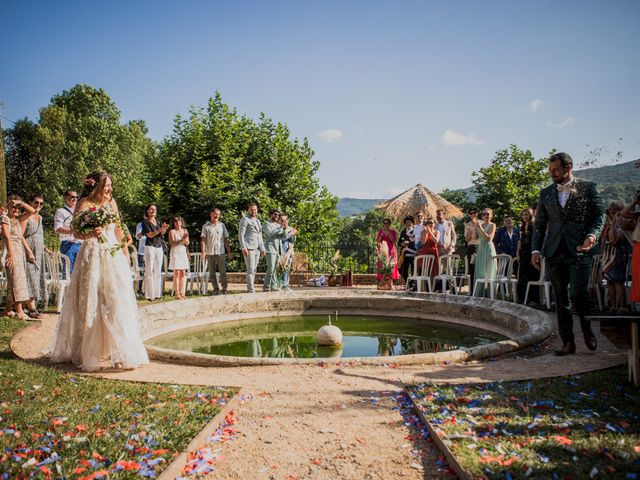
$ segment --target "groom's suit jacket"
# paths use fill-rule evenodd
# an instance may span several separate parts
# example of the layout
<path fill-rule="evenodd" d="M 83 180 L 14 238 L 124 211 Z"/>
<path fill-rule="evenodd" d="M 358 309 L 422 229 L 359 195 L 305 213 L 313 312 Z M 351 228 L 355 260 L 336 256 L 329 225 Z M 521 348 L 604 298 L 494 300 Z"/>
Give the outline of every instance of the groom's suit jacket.
<path fill-rule="evenodd" d="M 553 184 L 541 190 L 537 208 L 535 226 L 532 244 L 532 251 L 541 251 L 545 257 L 552 257 L 555 253 L 562 241 L 565 241 L 569 251 L 573 257 L 577 255 L 577 247 L 582 245 L 588 235 L 593 235 L 597 241 L 604 224 L 605 209 L 603 203 L 602 198 L 597 189 L 595 183 L 576 179 L 564 208 L 560 204 L 557 186 Z"/>

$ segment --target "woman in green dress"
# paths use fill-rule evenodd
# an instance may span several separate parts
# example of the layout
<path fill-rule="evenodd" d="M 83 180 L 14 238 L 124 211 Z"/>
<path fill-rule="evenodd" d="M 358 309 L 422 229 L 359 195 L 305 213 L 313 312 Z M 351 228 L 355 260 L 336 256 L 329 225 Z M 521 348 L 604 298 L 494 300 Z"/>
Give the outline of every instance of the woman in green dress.
<path fill-rule="evenodd" d="M 496 255 L 493 239 L 496 231 L 496 224 L 492 222 L 493 212 L 491 208 L 485 208 L 482 213 L 482 221 L 474 220 L 474 224 L 478 233 L 479 244 L 477 248 L 477 253 L 475 265 L 475 279 L 490 279 L 494 277 L 496 272 L 496 264 L 491 258 Z M 480 283 L 474 290 L 474 296 L 486 296 L 487 292 L 484 283 Z"/>

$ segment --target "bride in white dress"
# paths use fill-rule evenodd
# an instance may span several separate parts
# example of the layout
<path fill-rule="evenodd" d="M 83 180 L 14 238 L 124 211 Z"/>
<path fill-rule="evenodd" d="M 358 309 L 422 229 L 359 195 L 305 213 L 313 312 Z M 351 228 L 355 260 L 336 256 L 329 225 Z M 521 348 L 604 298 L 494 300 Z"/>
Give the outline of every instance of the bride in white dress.
<path fill-rule="evenodd" d="M 104 229 L 96 228 L 92 233 L 84 234 L 74 231 L 74 236 L 83 240 L 66 293 L 64 302 L 50 351 L 50 359 L 55 362 L 72 362 L 82 370 L 93 371 L 106 367 L 131 369 L 148 363 L 148 355 L 140 337 L 137 305 L 126 250 L 119 250 L 112 256 L 112 250 L 119 245 L 124 234 L 118 225 L 112 223 Z M 112 179 L 104 172 L 93 172 L 86 177 L 84 188 L 74 214 L 94 207 L 99 208 L 107 205 L 117 214 L 118 208 L 112 197 Z M 101 235 L 108 240 L 104 243 L 98 242 Z"/>

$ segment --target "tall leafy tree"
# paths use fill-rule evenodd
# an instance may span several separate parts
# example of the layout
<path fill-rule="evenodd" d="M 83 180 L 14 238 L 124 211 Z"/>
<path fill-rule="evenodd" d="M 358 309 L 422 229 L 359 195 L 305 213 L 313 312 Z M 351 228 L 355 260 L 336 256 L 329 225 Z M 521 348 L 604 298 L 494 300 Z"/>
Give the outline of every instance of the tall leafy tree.
<path fill-rule="evenodd" d="M 40 118 L 36 124 L 24 118 L 8 131 L 7 164 L 10 181 L 10 192 L 25 195 L 35 192 L 42 192 L 47 199 L 48 214 L 61 203 L 64 191 L 68 189 L 80 189 L 85 175 L 92 170 L 100 169 L 108 171 L 112 176 L 120 206 L 126 219 L 137 218 L 148 196 L 144 189 L 146 174 L 146 166 L 156 154 L 154 143 L 147 137 L 147 130 L 143 121 L 134 121 L 124 124 L 120 124 L 120 112 L 115 104 L 104 90 L 85 85 L 77 85 L 51 98 L 50 104 L 40 110 Z"/>
<path fill-rule="evenodd" d="M 173 133 L 162 142 L 158 157 L 151 168 L 153 197 L 163 212 L 181 214 L 190 226 L 197 227 L 207 220 L 209 210 L 215 206 L 220 207 L 233 240 L 237 231 L 237 221 L 245 211 L 247 203 L 255 200 L 263 215 L 271 208 L 278 208 L 288 213 L 292 224 L 298 224 L 300 241 L 322 238 L 334 241 L 337 224 L 337 198 L 319 183 L 317 176 L 319 163 L 312 158 L 314 153 L 306 140 L 293 139 L 286 125 L 275 122 L 263 114 L 256 122 L 223 102 L 220 93 L 209 100 L 206 108 L 193 108 L 186 117 L 176 116 Z"/>
<path fill-rule="evenodd" d="M 508 148 L 497 151 L 489 166 L 473 173 L 473 183 L 477 192 L 477 204 L 479 209 L 488 207 L 492 208 L 496 218 L 501 218 L 504 214 L 518 215 L 521 210 L 533 204 L 537 201 L 540 188 L 547 179 L 547 158 L 535 159 L 530 150 L 522 150 L 512 144 Z"/>

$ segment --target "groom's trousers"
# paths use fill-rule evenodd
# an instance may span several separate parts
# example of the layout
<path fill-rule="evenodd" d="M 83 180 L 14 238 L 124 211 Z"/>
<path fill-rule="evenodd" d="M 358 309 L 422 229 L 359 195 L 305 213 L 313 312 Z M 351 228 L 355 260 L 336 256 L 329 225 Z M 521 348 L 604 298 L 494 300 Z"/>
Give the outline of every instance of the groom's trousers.
<path fill-rule="evenodd" d="M 584 322 L 584 317 L 590 314 L 589 278 L 592 264 L 592 256 L 582 254 L 570 253 L 565 241 L 561 241 L 556 251 L 552 257 L 547 258 L 548 271 L 551 280 L 555 295 L 558 331 L 563 343 L 574 342 L 572 306 L 574 307 L 581 321 Z"/>

